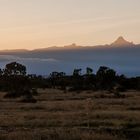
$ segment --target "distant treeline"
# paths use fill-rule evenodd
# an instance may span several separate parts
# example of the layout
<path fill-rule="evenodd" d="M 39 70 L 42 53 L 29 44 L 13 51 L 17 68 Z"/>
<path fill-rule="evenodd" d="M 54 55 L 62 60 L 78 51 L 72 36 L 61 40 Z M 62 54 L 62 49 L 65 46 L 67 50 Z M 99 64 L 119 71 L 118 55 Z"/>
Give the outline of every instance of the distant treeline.
<path fill-rule="evenodd" d="M 81 74 L 82 69 L 74 69 L 72 75 L 66 75 L 65 72 L 53 72 L 47 77 L 40 76 L 33 74 L 28 75 L 26 72 L 26 66 L 23 65 L 16 62 L 12 62 L 12 63 L 7 64 L 4 69 L 0 69 L 0 90 L 2 91 L 6 91 L 9 93 L 8 96 L 15 96 L 27 95 L 31 94 L 36 93 L 35 89 L 40 88 L 58 88 L 65 91 L 71 91 L 92 90 L 108 90 L 110 91 L 115 89 L 119 91 L 124 91 L 129 89 L 136 90 L 140 90 L 140 77 L 136 77 L 128 78 L 126 76 L 122 75 L 117 75 L 116 71 L 110 68 L 105 66 L 101 66 L 96 73 L 97 74 L 93 73 L 93 69 L 89 67 L 86 68 L 86 72 L 85 74 Z"/>

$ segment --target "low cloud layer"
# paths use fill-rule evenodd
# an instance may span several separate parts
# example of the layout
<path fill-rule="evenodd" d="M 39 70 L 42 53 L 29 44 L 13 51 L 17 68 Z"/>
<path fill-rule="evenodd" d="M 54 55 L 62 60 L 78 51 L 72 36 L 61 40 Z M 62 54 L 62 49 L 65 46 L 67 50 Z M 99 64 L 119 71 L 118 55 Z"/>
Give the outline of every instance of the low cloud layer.
<path fill-rule="evenodd" d="M 11 61 L 26 61 L 30 62 L 28 61 L 35 62 L 33 61 L 40 62 L 55 62 L 59 61 L 53 58 L 24 58 L 11 55 L 0 55 L 0 62 Z"/>
<path fill-rule="evenodd" d="M 89 48 L 85 49 L 63 50 L 59 51 L 50 51 L 46 50 L 42 51 L 22 52 L 15 52 L 10 54 L 9 52 L 5 53 L 1 53 L 0 58 L 0 68 L 4 68 L 5 64 L 10 63 L 8 62 L 16 61 L 25 65 L 26 65 L 28 73 L 30 73 L 46 75 L 50 74 L 53 71 L 62 71 L 67 73 L 68 74 L 72 74 L 74 68 L 82 68 L 82 71 L 85 72 L 86 67 L 90 67 L 94 69 L 95 74 L 96 72 L 100 66 L 107 66 L 114 69 L 115 70 L 120 74 L 124 74 L 127 76 L 139 76 L 140 74 L 140 64 L 139 66 L 140 56 L 139 54 L 140 50 L 140 46 L 135 46 L 137 47 L 133 47 L 125 48 L 127 47 L 119 48 L 112 48 L 92 49 Z"/>

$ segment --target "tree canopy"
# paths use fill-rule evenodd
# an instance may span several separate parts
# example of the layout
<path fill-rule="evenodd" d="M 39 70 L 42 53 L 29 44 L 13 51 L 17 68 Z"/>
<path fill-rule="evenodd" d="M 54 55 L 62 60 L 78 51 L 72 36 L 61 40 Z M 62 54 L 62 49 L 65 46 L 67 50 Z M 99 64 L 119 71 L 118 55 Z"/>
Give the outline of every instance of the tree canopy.
<path fill-rule="evenodd" d="M 6 75 L 22 75 L 22 76 L 26 75 L 26 66 L 23 65 L 19 63 L 15 62 L 12 62 L 10 63 L 5 66 L 4 73 Z"/>

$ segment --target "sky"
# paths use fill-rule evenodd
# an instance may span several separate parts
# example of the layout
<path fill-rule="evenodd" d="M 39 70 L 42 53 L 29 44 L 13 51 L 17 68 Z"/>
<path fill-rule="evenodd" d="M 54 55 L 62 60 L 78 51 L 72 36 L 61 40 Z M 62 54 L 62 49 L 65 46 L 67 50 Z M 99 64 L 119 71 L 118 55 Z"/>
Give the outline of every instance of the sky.
<path fill-rule="evenodd" d="M 53 46 L 61 46 L 68 45 L 74 43 L 85 46 L 86 44 L 91 46 L 101 44 L 108 44 L 112 42 L 119 36 L 124 36 L 127 40 L 132 41 L 135 43 L 140 43 L 140 0 L 0 0 L 0 49 L 28 49 L 43 48 Z"/>

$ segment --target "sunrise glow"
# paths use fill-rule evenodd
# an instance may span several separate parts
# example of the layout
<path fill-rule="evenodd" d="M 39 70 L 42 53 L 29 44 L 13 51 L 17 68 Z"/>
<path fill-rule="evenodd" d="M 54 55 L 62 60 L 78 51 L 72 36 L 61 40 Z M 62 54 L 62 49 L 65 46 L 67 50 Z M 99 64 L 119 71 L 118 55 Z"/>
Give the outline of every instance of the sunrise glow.
<path fill-rule="evenodd" d="M 58 1 L 54 0 L 0 0 L 0 49 L 31 49 L 48 47 L 53 46 L 61 46 L 70 44 L 75 43 L 81 45 L 89 45 L 106 44 L 110 43 L 119 36 L 121 35 L 132 41 L 136 43 L 140 43 L 139 34 L 140 36 L 140 7 L 139 9 L 140 1 L 138 0 L 62 0 Z"/>

